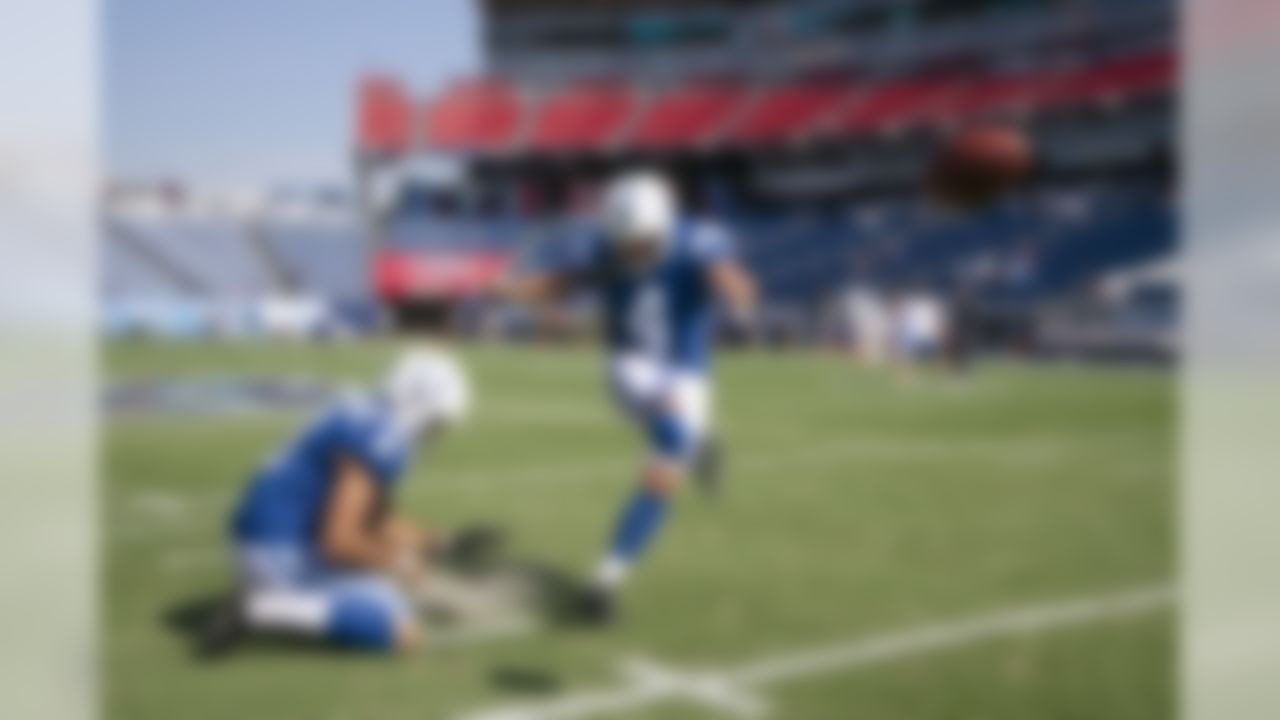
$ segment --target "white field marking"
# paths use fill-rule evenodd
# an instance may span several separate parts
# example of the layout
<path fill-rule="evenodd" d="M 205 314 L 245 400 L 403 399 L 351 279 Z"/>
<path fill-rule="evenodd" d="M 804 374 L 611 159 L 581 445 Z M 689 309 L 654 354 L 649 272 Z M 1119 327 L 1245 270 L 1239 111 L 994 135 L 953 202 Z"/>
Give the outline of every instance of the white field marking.
<path fill-rule="evenodd" d="M 673 669 L 644 658 L 634 657 L 622 661 L 623 673 L 638 684 L 658 690 L 663 689 L 694 700 L 703 705 L 719 709 L 732 716 L 742 718 L 759 718 L 768 715 L 769 707 L 763 700 L 749 693 L 731 679 L 718 674 L 692 672 Z"/>
<path fill-rule="evenodd" d="M 1169 587 L 1161 585 L 1053 603 L 1015 608 L 962 620 L 924 625 L 901 631 L 779 655 L 767 656 L 734 667 L 705 671 L 675 671 L 648 662 L 624 661 L 619 668 L 624 682 L 617 687 L 578 692 L 557 699 L 484 709 L 463 715 L 459 720 L 572 720 L 602 717 L 674 700 L 698 703 L 738 718 L 761 717 L 768 709 L 752 692 L 771 685 L 882 664 L 914 656 L 1005 638 L 1137 615 L 1168 606 L 1174 599 Z"/>

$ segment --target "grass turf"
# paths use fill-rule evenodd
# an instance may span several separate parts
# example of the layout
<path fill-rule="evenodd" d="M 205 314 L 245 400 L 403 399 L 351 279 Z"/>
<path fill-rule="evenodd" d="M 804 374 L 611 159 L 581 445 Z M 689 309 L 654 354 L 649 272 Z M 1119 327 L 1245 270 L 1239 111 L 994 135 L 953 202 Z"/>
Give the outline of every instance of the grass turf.
<path fill-rule="evenodd" d="M 274 650 L 250 651 L 216 667 L 196 664 L 160 619 L 167 607 L 225 585 L 229 573 L 220 556 L 225 515 L 247 469 L 289 433 L 297 418 L 284 415 L 131 418 L 108 421 L 104 441 L 105 608 L 103 614 L 106 717 L 118 720 L 268 717 L 278 720 L 451 718 L 467 711 L 532 699 L 501 678 L 529 674 L 565 692 L 618 684 L 617 659 L 637 653 L 677 666 L 730 666 L 749 659 L 991 611 L 1166 582 L 1172 573 L 1173 382 L 1167 374 L 1127 371 L 993 366 L 964 383 L 926 376 L 907 381 L 821 356 L 746 354 L 722 357 L 718 370 L 718 407 L 730 455 L 730 494 L 717 504 L 685 493 L 665 533 L 627 591 L 625 623 L 604 633 L 551 631 L 393 660 Z M 467 352 L 479 393 L 476 419 L 417 464 L 403 486 L 402 503 L 424 519 L 446 525 L 479 518 L 498 520 L 513 532 L 519 552 L 576 570 L 592 564 L 642 449 L 606 403 L 594 352 L 490 349 Z M 785 720 L 1008 718 L 1152 720 L 1172 717 L 1173 619 L 1166 612 L 984 642 L 768 688 L 766 695 Z M 106 349 L 107 379 L 287 374 L 359 381 L 375 376 L 395 351 L 392 344 L 167 346 L 138 344 Z M 725 718 L 697 704 L 675 701 L 616 715 L 620 718 Z"/>

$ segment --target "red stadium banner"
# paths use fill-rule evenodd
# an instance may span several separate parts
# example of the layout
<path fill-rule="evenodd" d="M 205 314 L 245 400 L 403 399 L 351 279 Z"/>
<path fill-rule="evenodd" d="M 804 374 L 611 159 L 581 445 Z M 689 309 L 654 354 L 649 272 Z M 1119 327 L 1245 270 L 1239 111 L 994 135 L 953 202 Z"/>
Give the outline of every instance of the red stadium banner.
<path fill-rule="evenodd" d="M 379 298 L 385 301 L 396 301 L 414 298 L 458 298 L 473 294 L 490 286 L 507 270 L 510 260 L 508 254 L 501 252 L 397 251 L 385 249 L 375 256 L 372 269 L 373 286 Z"/>

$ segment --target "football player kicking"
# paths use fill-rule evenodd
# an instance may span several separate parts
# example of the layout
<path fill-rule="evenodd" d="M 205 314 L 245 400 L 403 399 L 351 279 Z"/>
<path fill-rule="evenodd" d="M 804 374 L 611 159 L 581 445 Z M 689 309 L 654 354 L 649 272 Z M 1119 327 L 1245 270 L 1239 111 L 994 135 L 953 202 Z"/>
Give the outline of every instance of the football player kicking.
<path fill-rule="evenodd" d="M 198 649 L 206 656 L 222 655 L 249 634 L 308 639 L 337 646 L 370 651 L 403 651 L 418 645 L 421 635 L 406 590 L 424 578 L 426 559 L 477 542 L 477 536 L 434 536 L 393 510 L 392 493 L 416 448 L 463 419 L 470 403 L 469 383 L 461 367 L 449 356 L 433 350 L 414 350 L 399 359 L 378 390 L 345 398 L 317 417 L 252 476 L 232 516 L 230 527 L 239 589 L 205 628 Z"/>
<path fill-rule="evenodd" d="M 616 615 L 616 594 L 632 566 L 659 532 L 675 489 L 687 472 L 705 465 L 705 477 L 713 477 L 714 450 L 709 433 L 710 396 L 709 369 L 716 300 L 721 301 L 733 326 L 745 329 L 756 309 L 754 282 L 736 260 L 726 231 L 715 223 L 680 217 L 674 192 L 662 177 L 646 172 L 632 172 L 616 178 L 603 193 L 598 226 L 567 262 L 547 270 L 509 278 L 499 284 L 499 296 L 529 302 L 549 301 L 584 289 L 596 292 L 602 308 L 608 352 L 608 379 L 615 401 L 646 434 L 650 453 L 641 470 L 638 486 L 623 506 L 610 540 L 589 585 L 576 604 L 579 621 L 606 623 Z"/>

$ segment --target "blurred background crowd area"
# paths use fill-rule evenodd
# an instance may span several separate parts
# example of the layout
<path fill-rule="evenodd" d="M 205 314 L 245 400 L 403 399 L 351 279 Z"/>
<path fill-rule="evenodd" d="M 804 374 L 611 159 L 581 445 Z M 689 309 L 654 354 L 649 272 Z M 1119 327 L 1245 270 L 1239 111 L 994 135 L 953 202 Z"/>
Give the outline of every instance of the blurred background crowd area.
<path fill-rule="evenodd" d="M 104 197 L 101 326 L 113 338 L 357 338 L 428 326 L 465 338 L 565 342 L 588 336 L 596 308 L 576 299 L 546 313 L 496 303 L 484 289 L 509 269 L 548 262 L 589 228 L 595 196 L 605 177 L 639 164 L 660 168 L 679 184 L 689 212 L 733 230 L 741 256 L 760 282 L 764 304 L 752 336 L 769 347 L 841 347 L 872 356 L 922 342 L 1024 356 L 1168 361 L 1173 359 L 1178 317 L 1174 7 L 1168 0 L 845 0 L 662 1 L 486 0 L 482 5 L 485 71 L 424 97 L 392 75 L 370 74 L 353 87 L 350 184 L 228 190 L 188 186 L 180 179 L 108 184 Z M 990 121 L 1016 124 L 1032 139 L 1037 161 L 1030 181 L 990 207 L 961 213 L 932 205 L 923 191 L 924 170 L 942 140 L 961 126 Z"/>

